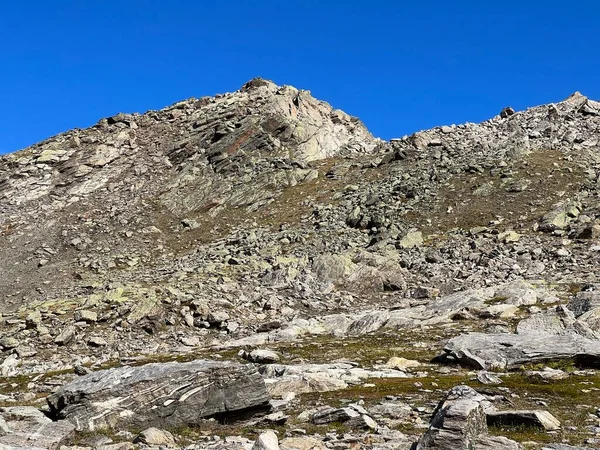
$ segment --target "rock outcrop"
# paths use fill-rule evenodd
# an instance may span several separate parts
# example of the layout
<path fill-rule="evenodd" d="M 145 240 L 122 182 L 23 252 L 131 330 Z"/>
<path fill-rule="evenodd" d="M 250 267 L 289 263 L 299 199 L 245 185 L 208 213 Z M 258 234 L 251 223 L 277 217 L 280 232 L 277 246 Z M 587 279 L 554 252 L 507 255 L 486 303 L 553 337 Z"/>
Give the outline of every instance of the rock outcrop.
<path fill-rule="evenodd" d="M 253 367 L 233 363 L 199 360 L 186 363 L 158 363 L 135 367 L 121 367 L 97 372 L 81 377 L 64 386 L 57 392 L 48 397 L 51 415 L 56 418 L 65 419 L 74 424 L 79 431 L 93 431 L 98 429 L 128 426 L 167 426 L 174 427 L 197 424 L 200 420 L 225 414 L 230 421 L 237 415 L 242 417 L 250 412 L 269 410 L 269 398 L 263 380 Z"/>

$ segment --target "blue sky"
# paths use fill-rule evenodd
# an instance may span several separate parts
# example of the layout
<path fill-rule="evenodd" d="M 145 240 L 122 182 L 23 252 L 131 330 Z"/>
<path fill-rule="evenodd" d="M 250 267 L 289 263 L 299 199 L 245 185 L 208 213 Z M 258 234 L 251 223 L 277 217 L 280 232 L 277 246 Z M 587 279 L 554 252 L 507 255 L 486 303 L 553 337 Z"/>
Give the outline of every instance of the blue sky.
<path fill-rule="evenodd" d="M 247 1 L 231 0 L 222 2 L 131 0 L 121 2 L 73 0 L 50 1 L 24 0 L 0 5 L 0 152 L 13 151 L 72 128 L 91 126 L 101 118 L 120 112 L 140 112 L 163 107 L 182 99 L 233 91 L 255 75 L 309 90 L 317 97 L 362 119 L 374 135 L 388 139 L 437 125 L 486 120 L 508 105 L 518 109 L 559 100 L 578 90 L 593 98 L 600 99 L 600 40 L 597 23 L 600 12 L 599 2 L 518 1 L 423 1 L 419 2 L 336 0 Z"/>

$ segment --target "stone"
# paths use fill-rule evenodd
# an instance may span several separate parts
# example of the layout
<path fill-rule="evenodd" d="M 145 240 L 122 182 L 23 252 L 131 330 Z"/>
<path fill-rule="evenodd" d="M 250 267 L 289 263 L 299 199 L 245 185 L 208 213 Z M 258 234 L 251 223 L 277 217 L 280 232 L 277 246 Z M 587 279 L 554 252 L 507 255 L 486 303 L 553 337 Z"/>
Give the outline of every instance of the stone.
<path fill-rule="evenodd" d="M 528 364 L 535 364 L 563 360 L 575 360 L 576 364 L 580 364 L 587 367 L 597 367 L 600 362 L 600 341 L 574 335 L 528 334 L 513 334 L 503 333 L 499 334 L 469 333 L 450 339 L 444 348 L 444 352 L 459 362 L 473 368 L 487 370 L 505 370 L 515 369 Z"/>
<path fill-rule="evenodd" d="M 592 310 L 600 307 L 600 291 L 580 291 L 571 299 L 568 301 L 567 308 L 572 311 L 575 317 L 579 317 L 584 314 Z"/>
<path fill-rule="evenodd" d="M 26 327 L 30 329 L 37 328 L 37 326 L 41 324 L 42 320 L 42 316 L 40 311 L 36 309 L 27 315 L 26 320 L 25 318 L 26 323 Z"/>
<path fill-rule="evenodd" d="M 280 444 L 280 450 L 326 450 L 327 446 L 321 440 L 314 437 L 308 436 L 304 436 L 302 437 L 289 437 L 282 440 Z"/>
<path fill-rule="evenodd" d="M 151 427 L 142 431 L 136 439 L 136 442 L 149 445 L 173 446 L 175 444 L 175 440 L 173 436 L 170 432 L 156 428 Z"/>
<path fill-rule="evenodd" d="M 185 336 L 181 338 L 181 343 L 189 347 L 195 347 L 200 345 L 200 339 L 196 336 Z"/>
<path fill-rule="evenodd" d="M 105 339 L 100 336 L 90 336 L 87 341 L 87 344 L 92 347 L 103 347 L 108 345 L 108 343 Z"/>
<path fill-rule="evenodd" d="M 76 335 L 76 330 L 74 326 L 68 324 L 54 339 L 54 343 L 58 345 L 63 346 L 68 344 L 73 341 Z"/>
<path fill-rule="evenodd" d="M 93 323 L 98 321 L 98 316 L 96 312 L 94 311 L 85 310 L 75 311 L 74 317 L 75 321 L 82 321 L 90 323 Z"/>
<path fill-rule="evenodd" d="M 423 245 L 423 234 L 419 231 L 408 232 L 400 241 L 399 244 L 401 248 L 407 249 L 411 249 Z"/>
<path fill-rule="evenodd" d="M 131 426 L 166 426 L 173 427 L 196 424 L 202 419 L 225 414 L 230 420 L 253 411 L 267 410 L 269 399 L 264 382 L 254 367 L 228 362 L 220 362 L 205 360 L 197 360 L 186 363 L 155 363 L 137 367 L 121 367 L 99 371 L 76 379 L 48 397 L 51 416 L 60 419 L 67 419 L 81 431 L 93 431 L 98 429 Z"/>
<path fill-rule="evenodd" d="M 181 221 L 181 223 L 184 227 L 185 228 L 192 230 L 199 228 L 201 226 L 196 220 L 187 218 Z"/>
<path fill-rule="evenodd" d="M 230 316 L 227 312 L 223 311 L 216 311 L 209 313 L 207 321 L 212 325 L 215 326 L 220 326 L 225 322 L 230 319 Z"/>
<path fill-rule="evenodd" d="M 345 422 L 351 419 L 359 418 L 362 415 L 354 409 L 349 407 L 343 408 L 337 408 L 327 407 L 318 411 L 312 416 L 312 422 L 317 425 L 325 424 L 335 422 Z"/>
<path fill-rule="evenodd" d="M 386 367 L 403 371 L 410 368 L 418 367 L 422 364 L 415 360 L 411 360 L 399 357 L 392 357 L 386 362 Z"/>
<path fill-rule="evenodd" d="M 554 369 L 546 367 L 541 370 L 528 370 L 523 373 L 524 376 L 541 381 L 556 381 L 563 380 L 569 378 L 569 374 L 563 371 L 558 369 Z"/>
<path fill-rule="evenodd" d="M 365 429 L 373 431 L 376 431 L 378 428 L 377 422 L 373 418 L 366 414 L 361 414 L 357 417 L 352 418 L 345 422 L 348 427 L 352 429 Z"/>
<path fill-rule="evenodd" d="M 20 344 L 19 340 L 13 337 L 9 336 L 5 336 L 1 338 L 0 339 L 0 345 L 3 349 L 8 350 L 18 347 Z"/>
<path fill-rule="evenodd" d="M 497 385 L 502 384 L 502 380 L 497 376 L 492 373 L 484 371 L 479 371 L 477 374 L 477 380 L 483 384 L 488 385 Z"/>
<path fill-rule="evenodd" d="M 4 407 L 0 408 L 0 448 L 13 449 L 51 449 L 58 448 L 65 441 L 74 434 L 75 427 L 70 422 L 63 420 L 57 421 L 53 421 L 46 416 L 43 412 L 36 408 L 28 406 L 17 406 L 13 407 Z"/>
<path fill-rule="evenodd" d="M 559 421 L 547 411 L 537 410 L 510 410 L 506 411 L 487 411 L 487 423 L 490 425 L 496 425 L 503 426 L 507 425 L 516 426 L 529 426 L 542 428 L 547 431 L 554 431 L 559 430 L 561 425 Z"/>
<path fill-rule="evenodd" d="M 487 422 L 484 407 L 486 401 L 484 397 L 468 386 L 456 386 L 450 390 L 435 410 L 428 429 L 420 439 L 415 450 L 431 450 L 435 449 L 444 450 L 450 449 L 455 450 L 469 450 L 483 448 L 492 448 L 500 450 L 518 450 L 519 446 L 516 442 L 505 439 L 497 440 L 497 438 L 488 436 Z"/>
<path fill-rule="evenodd" d="M 256 440 L 253 446 L 252 445 L 252 450 L 279 450 L 279 443 L 277 435 L 271 430 L 267 430 L 259 435 Z"/>
<path fill-rule="evenodd" d="M 522 334 L 539 334 L 566 335 L 581 336 L 593 340 L 600 339 L 600 334 L 591 329 L 587 323 L 576 319 L 572 311 L 562 305 L 560 305 L 555 308 L 551 308 L 522 320 L 517 324 L 517 333 Z"/>
<path fill-rule="evenodd" d="M 513 230 L 509 230 L 499 234 L 498 235 L 497 237 L 498 241 L 505 243 L 505 244 L 518 242 L 520 238 L 520 235 L 514 231 Z"/>
<path fill-rule="evenodd" d="M 257 349 L 252 351 L 247 355 L 247 359 L 252 362 L 256 363 L 265 364 L 270 364 L 278 362 L 280 359 L 279 355 L 275 352 L 270 350 L 264 349 Z"/>

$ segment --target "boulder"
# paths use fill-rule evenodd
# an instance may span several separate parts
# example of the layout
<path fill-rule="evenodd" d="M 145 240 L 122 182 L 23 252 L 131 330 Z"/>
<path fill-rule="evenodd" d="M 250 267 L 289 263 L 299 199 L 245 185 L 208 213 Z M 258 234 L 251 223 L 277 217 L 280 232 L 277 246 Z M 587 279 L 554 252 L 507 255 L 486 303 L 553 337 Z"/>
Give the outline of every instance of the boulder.
<path fill-rule="evenodd" d="M 489 334 L 481 333 L 469 333 L 450 339 L 444 348 L 444 352 L 461 363 L 474 368 L 486 370 L 492 369 L 496 370 L 515 369 L 526 364 L 544 363 L 572 358 L 576 364 L 586 367 L 600 367 L 600 341 L 592 340 L 576 335 L 553 335 L 546 333 L 520 335 L 504 333 Z"/>
<path fill-rule="evenodd" d="M 259 435 L 256 440 L 251 450 L 279 450 L 279 444 L 277 435 L 271 430 L 267 430 Z"/>
<path fill-rule="evenodd" d="M 417 367 L 421 365 L 419 361 L 407 359 L 400 357 L 392 357 L 386 362 L 386 367 L 403 371 L 407 369 Z"/>
<path fill-rule="evenodd" d="M 341 408 L 337 408 L 327 407 L 315 413 L 312 418 L 312 422 L 317 425 L 330 423 L 335 422 L 345 422 L 354 419 L 358 418 L 362 415 L 354 409 L 349 407 Z"/>
<path fill-rule="evenodd" d="M 256 349 L 247 354 L 244 355 L 244 358 L 252 362 L 256 363 L 265 364 L 277 363 L 280 359 L 279 355 L 275 352 L 267 349 Z"/>
<path fill-rule="evenodd" d="M 171 446 L 175 444 L 175 440 L 173 436 L 170 432 L 153 427 L 143 430 L 137 438 L 136 441 L 137 442 L 149 445 L 154 445 Z"/>
<path fill-rule="evenodd" d="M 399 244 L 401 248 L 408 249 L 419 247 L 423 244 L 423 234 L 419 231 L 411 231 L 404 236 L 400 241 Z"/>
<path fill-rule="evenodd" d="M 516 330 L 518 334 L 537 334 L 566 335 L 581 336 L 593 340 L 600 339 L 600 335 L 590 328 L 587 323 L 576 319 L 572 311 L 561 305 L 553 309 L 549 309 L 531 316 L 519 322 Z"/>
<path fill-rule="evenodd" d="M 517 326 L 517 334 L 501 333 L 492 334 L 478 333 L 469 333 L 450 339 L 443 350 L 446 354 L 466 365 L 482 370 L 499 369 L 514 369 L 526 364 L 544 363 L 568 359 L 574 360 L 576 364 L 585 367 L 600 367 L 600 340 L 597 333 L 586 323 L 576 319 L 570 310 L 561 306 L 541 312 L 521 321 Z"/>
<path fill-rule="evenodd" d="M 462 450 L 485 449 L 506 450 L 517 450 L 519 447 L 517 443 L 508 439 L 488 436 L 487 420 L 484 408 L 487 402 L 485 398 L 470 387 L 462 385 L 451 389 L 435 410 L 429 427 L 416 446 L 416 450 Z"/>
<path fill-rule="evenodd" d="M 41 411 L 36 408 L 27 406 L 17 406 L 0 408 L 0 449 L 21 449 L 25 448 L 33 450 L 44 449 L 57 449 L 74 431 L 75 427 L 70 422 L 63 420 L 54 422 Z"/>
<path fill-rule="evenodd" d="M 51 416 L 57 419 L 66 419 L 73 423 L 78 430 L 93 431 L 97 429 L 129 426 L 143 428 L 151 426 L 172 427 L 197 424 L 201 419 L 212 417 L 226 417 L 230 420 L 261 410 L 269 409 L 269 397 L 263 379 L 253 366 L 227 362 L 198 360 L 185 363 L 155 363 L 137 367 L 121 367 L 99 371 L 76 379 L 49 396 L 48 401 Z"/>

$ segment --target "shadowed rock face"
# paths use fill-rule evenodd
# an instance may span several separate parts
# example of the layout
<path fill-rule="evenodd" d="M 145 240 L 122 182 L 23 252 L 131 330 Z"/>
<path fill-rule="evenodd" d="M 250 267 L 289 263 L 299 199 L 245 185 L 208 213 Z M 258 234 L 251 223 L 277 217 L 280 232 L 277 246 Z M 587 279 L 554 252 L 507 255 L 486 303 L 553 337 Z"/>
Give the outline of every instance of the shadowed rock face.
<path fill-rule="evenodd" d="M 79 378 L 63 387 L 47 398 L 53 417 L 70 420 L 80 431 L 91 431 L 108 427 L 139 426 L 172 426 L 193 425 L 202 419 L 227 414 L 229 420 L 250 410 L 267 410 L 269 399 L 263 379 L 253 367 L 234 363 L 199 360 L 186 363 L 158 363 L 137 367 L 123 367 L 101 371 Z"/>

